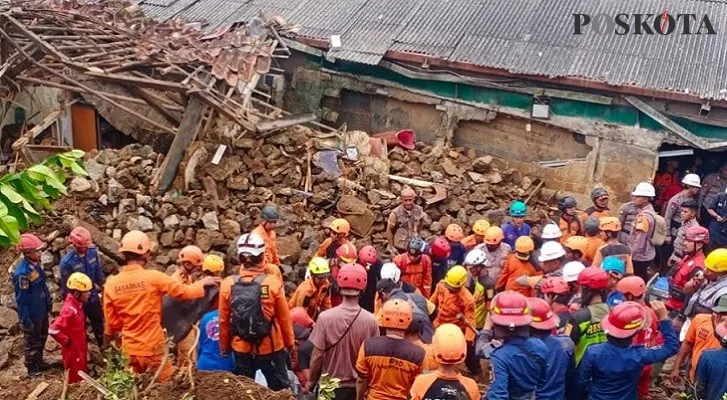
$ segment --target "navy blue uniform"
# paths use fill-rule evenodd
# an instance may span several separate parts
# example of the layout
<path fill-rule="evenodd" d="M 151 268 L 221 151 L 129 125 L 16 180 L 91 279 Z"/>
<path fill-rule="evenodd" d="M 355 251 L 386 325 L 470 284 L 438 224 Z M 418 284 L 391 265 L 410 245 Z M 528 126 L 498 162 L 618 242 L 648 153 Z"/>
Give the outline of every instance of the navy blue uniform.
<path fill-rule="evenodd" d="M 104 319 L 103 314 L 103 310 L 99 295 L 99 291 L 103 286 L 105 282 L 105 278 L 96 246 L 89 247 L 84 256 L 80 256 L 73 248 L 64 255 L 60 263 L 61 287 L 61 292 L 64 299 L 66 296 L 67 290 L 66 283 L 68 278 L 72 273 L 79 272 L 86 274 L 92 280 L 93 284 L 89 300 L 84 306 L 84 312 L 90 322 L 97 343 L 100 347 L 103 342 Z"/>
<path fill-rule="evenodd" d="M 509 245 L 513 249 L 515 249 L 515 243 L 518 238 L 522 236 L 530 236 L 531 231 L 531 227 L 527 223 L 523 223 L 523 224 L 519 229 L 511 222 L 502 225 L 504 237 L 503 241 Z"/>
<path fill-rule="evenodd" d="M 548 371 L 545 384 L 537 388 L 536 398 L 539 400 L 561 400 L 565 398 L 567 385 L 574 379 L 575 371 L 575 347 L 572 341 L 568 336 L 558 335 L 550 335 L 540 338 L 546 346 L 548 353 Z"/>
<path fill-rule="evenodd" d="M 537 389 L 544 386 L 547 378 L 548 370 L 548 351 L 545 345 L 540 339 L 513 337 L 505 340 L 504 344 L 495 350 L 490 357 L 492 369 L 492 381 L 487 394 L 482 400 L 528 400 L 532 399 Z"/>
<path fill-rule="evenodd" d="M 577 374 L 577 386 L 581 393 L 578 399 L 597 400 L 614 400 L 637 399 L 637 384 L 644 366 L 664 361 L 668 358 L 676 354 L 679 349 L 679 343 L 671 321 L 666 320 L 659 323 L 659 329 L 665 339 L 662 347 L 649 349 L 639 346 L 625 345 L 628 347 L 620 347 L 610 342 L 589 346 L 579 364 Z"/>
<path fill-rule="evenodd" d="M 727 391 L 727 379 L 724 379 L 727 368 L 727 349 L 723 348 L 721 349 L 704 351 L 700 357 L 696 371 L 697 389 L 700 399 L 711 400 L 721 400 Z"/>
<path fill-rule="evenodd" d="M 49 321 L 49 316 L 52 306 L 52 300 L 46 282 L 45 273 L 40 264 L 32 264 L 25 257 L 13 272 L 13 284 L 19 319 L 24 332 L 24 351 L 25 365 L 29 374 L 39 372 L 43 367 L 43 351 L 48 337 Z"/>

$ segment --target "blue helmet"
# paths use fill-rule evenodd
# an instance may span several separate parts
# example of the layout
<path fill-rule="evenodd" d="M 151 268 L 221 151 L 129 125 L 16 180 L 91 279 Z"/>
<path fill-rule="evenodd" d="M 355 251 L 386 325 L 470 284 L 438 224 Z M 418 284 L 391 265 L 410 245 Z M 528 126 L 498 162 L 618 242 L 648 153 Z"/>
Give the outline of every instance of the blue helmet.
<path fill-rule="evenodd" d="M 511 217 L 525 217 L 527 213 L 527 207 L 525 203 L 519 200 L 517 200 L 512 202 L 509 208 L 509 212 Z"/>
<path fill-rule="evenodd" d="M 622 276 L 626 274 L 626 270 L 624 261 L 619 258 L 615 256 L 608 256 L 603 260 L 602 265 L 602 269 L 607 272 L 616 272 L 622 275 Z"/>

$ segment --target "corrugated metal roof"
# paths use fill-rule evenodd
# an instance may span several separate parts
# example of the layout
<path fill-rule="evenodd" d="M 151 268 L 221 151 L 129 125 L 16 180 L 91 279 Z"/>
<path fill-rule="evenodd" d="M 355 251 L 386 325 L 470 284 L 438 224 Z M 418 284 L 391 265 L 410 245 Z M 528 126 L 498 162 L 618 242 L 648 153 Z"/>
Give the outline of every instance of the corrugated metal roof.
<path fill-rule="evenodd" d="M 208 29 L 247 20 L 261 12 L 280 15 L 290 22 L 302 25 L 300 35 L 329 40 L 331 35 L 341 35 L 342 48 L 331 50 L 330 55 L 338 59 L 376 65 L 388 50 L 424 54 L 450 61 L 506 70 L 512 73 L 553 77 L 580 77 L 616 85 L 635 85 L 643 88 L 684 92 L 715 99 L 727 99 L 727 1 L 697 0 L 429 0 L 144 0 L 141 7 L 153 18 L 207 19 L 210 23 Z M 681 13 L 708 15 L 718 34 L 714 35 L 599 35 L 595 34 L 573 35 L 573 13 L 616 15 L 620 13 L 661 13 L 665 8 L 673 15 Z"/>

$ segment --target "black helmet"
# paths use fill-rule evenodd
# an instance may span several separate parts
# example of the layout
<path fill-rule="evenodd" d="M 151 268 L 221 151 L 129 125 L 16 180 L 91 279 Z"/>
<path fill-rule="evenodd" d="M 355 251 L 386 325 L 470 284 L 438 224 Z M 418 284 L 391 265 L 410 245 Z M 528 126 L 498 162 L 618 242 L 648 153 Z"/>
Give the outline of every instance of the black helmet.
<path fill-rule="evenodd" d="M 261 219 L 264 221 L 277 221 L 279 218 L 279 214 L 277 210 L 274 206 L 270 205 L 265 205 L 267 206 L 264 206 L 261 212 Z"/>
<path fill-rule="evenodd" d="M 608 196 L 608 193 L 606 189 L 604 188 L 599 187 L 594 189 L 593 189 L 591 193 L 591 199 L 596 199 L 604 196 Z"/>
<path fill-rule="evenodd" d="M 594 236 L 597 235 L 600 230 L 600 220 L 597 218 L 593 216 L 589 216 L 585 221 L 584 225 L 584 229 L 586 233 L 590 236 Z"/>
<path fill-rule="evenodd" d="M 564 211 L 565 209 L 572 208 L 576 208 L 577 206 L 577 202 L 574 198 L 570 196 L 566 196 L 559 200 L 558 206 L 559 210 Z"/>
<path fill-rule="evenodd" d="M 425 248 L 426 244 L 423 239 L 422 239 L 418 237 L 414 237 L 409 241 L 408 246 L 408 250 L 413 250 L 419 253 L 423 253 L 423 252 Z"/>

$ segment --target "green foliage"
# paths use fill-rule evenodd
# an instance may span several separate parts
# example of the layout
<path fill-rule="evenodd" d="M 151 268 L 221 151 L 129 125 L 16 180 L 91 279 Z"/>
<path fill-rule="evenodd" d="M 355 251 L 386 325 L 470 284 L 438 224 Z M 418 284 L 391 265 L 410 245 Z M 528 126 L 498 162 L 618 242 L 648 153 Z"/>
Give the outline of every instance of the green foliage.
<path fill-rule="evenodd" d="M 118 349 L 112 346 L 107 350 L 105 359 L 107 364 L 103 375 L 99 382 L 110 392 L 110 395 L 106 396 L 106 400 L 131 400 L 134 395 L 134 388 L 135 386 L 134 375 L 129 366 L 129 359 Z"/>
<path fill-rule="evenodd" d="M 332 378 L 327 374 L 323 374 L 320 378 L 318 384 L 318 400 L 331 400 L 335 398 L 334 390 L 338 388 L 340 383 L 340 379 L 336 378 Z"/>
<path fill-rule="evenodd" d="M 82 159 L 85 153 L 79 149 L 49 157 L 42 163 L 31 167 L 23 171 L 0 177 L 0 247 L 5 247 L 18 242 L 21 230 L 29 227 L 30 223 L 41 223 L 40 209 L 52 211 L 50 200 L 58 199 L 62 195 L 68 195 L 64 183 L 69 176 L 87 176 Z"/>

